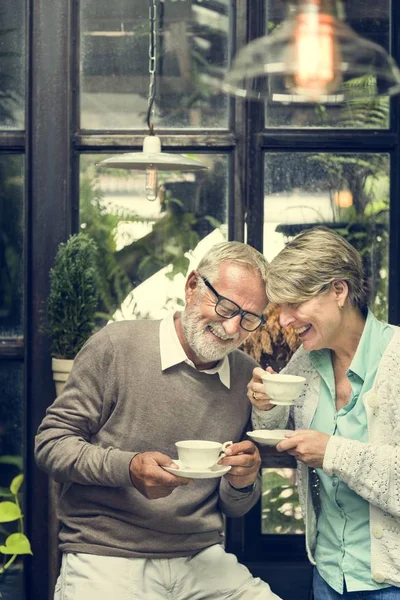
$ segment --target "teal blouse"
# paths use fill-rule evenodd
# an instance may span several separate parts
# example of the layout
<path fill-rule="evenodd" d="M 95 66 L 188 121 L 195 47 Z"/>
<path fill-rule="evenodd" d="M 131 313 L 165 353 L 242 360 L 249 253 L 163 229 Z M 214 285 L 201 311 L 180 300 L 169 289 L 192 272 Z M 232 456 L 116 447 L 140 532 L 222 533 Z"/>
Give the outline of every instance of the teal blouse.
<path fill-rule="evenodd" d="M 318 520 L 318 534 L 315 556 L 317 568 L 320 574 L 332 588 L 341 595 L 345 580 L 348 592 L 377 589 L 388 586 L 372 580 L 370 572 L 370 548 L 369 503 L 359 496 L 337 477 L 329 477 L 320 469 L 316 469 L 320 482 L 321 511 Z M 357 349 L 347 373 L 352 389 L 351 398 L 347 405 L 336 411 L 335 400 L 335 383 L 330 350 L 310 351 L 310 358 L 321 377 L 321 389 L 318 405 L 311 425 L 311 429 L 364 442 L 368 441 L 367 419 L 362 399 L 364 394 L 371 389 L 377 370 L 379 362 L 393 334 L 393 330 L 388 324 L 378 321 L 369 310 L 364 329 Z"/>

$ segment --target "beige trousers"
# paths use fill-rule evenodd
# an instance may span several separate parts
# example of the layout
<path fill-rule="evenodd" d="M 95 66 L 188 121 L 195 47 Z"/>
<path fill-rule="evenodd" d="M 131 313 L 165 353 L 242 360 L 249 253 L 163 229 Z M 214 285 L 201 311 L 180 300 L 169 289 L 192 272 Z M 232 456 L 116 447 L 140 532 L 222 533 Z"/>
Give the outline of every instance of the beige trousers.
<path fill-rule="evenodd" d="M 150 559 L 98 556 L 80 553 L 76 554 L 70 553 L 63 556 L 61 571 L 56 586 L 54 600 L 226 600 L 281 600 L 271 590 L 268 584 L 258 578 L 254 578 L 245 566 L 239 564 L 235 556 L 227 553 L 220 545 L 214 545 L 192 557 L 184 557 L 168 559 Z"/>

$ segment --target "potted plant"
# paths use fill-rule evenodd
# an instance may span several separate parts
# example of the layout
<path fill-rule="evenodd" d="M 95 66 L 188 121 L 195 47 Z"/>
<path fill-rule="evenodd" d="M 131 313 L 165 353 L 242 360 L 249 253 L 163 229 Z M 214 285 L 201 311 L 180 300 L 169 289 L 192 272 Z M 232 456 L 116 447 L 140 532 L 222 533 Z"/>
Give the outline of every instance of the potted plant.
<path fill-rule="evenodd" d="M 54 265 L 50 272 L 50 289 L 46 304 L 43 326 L 43 330 L 50 338 L 50 348 L 52 360 L 53 377 L 55 381 L 57 396 L 61 393 L 73 364 L 73 359 L 93 332 L 98 301 L 98 277 L 96 267 L 96 259 L 97 247 L 93 240 L 83 232 L 68 237 L 67 241 L 59 245 Z"/>

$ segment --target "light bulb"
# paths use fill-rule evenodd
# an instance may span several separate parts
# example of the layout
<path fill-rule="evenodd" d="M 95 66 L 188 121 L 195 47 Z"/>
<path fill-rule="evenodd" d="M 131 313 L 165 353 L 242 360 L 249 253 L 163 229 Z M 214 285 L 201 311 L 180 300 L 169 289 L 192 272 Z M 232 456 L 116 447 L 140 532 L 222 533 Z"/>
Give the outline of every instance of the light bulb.
<path fill-rule="evenodd" d="M 337 89 L 341 83 L 341 59 L 334 33 L 334 17 L 329 14 L 320 12 L 320 0 L 308 0 L 302 8 L 296 18 L 296 23 L 294 45 L 291 49 L 294 53 L 294 73 L 286 77 L 286 86 L 296 94 L 302 94 L 310 98 L 316 98 L 323 94 L 327 94 Z"/>
<path fill-rule="evenodd" d="M 156 168 L 152 166 L 148 166 L 146 169 L 145 180 L 145 191 L 147 200 L 152 201 L 156 201 L 158 194 L 158 172 Z"/>

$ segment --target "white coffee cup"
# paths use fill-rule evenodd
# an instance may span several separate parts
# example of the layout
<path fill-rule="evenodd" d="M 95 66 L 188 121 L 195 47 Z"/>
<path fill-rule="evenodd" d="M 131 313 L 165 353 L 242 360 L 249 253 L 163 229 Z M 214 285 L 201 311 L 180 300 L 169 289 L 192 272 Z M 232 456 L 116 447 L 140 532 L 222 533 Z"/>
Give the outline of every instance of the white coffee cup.
<path fill-rule="evenodd" d="M 292 405 L 301 392 L 306 381 L 304 377 L 294 375 L 265 372 L 261 377 L 263 384 L 265 393 L 271 398 L 271 404 L 282 405 Z"/>
<path fill-rule="evenodd" d="M 228 441 L 224 443 L 202 440 L 183 440 L 175 443 L 177 450 L 179 460 L 184 467 L 192 469 L 207 469 L 215 465 L 222 456 L 224 456 L 224 451 L 228 446 L 232 444 L 232 441 Z"/>

